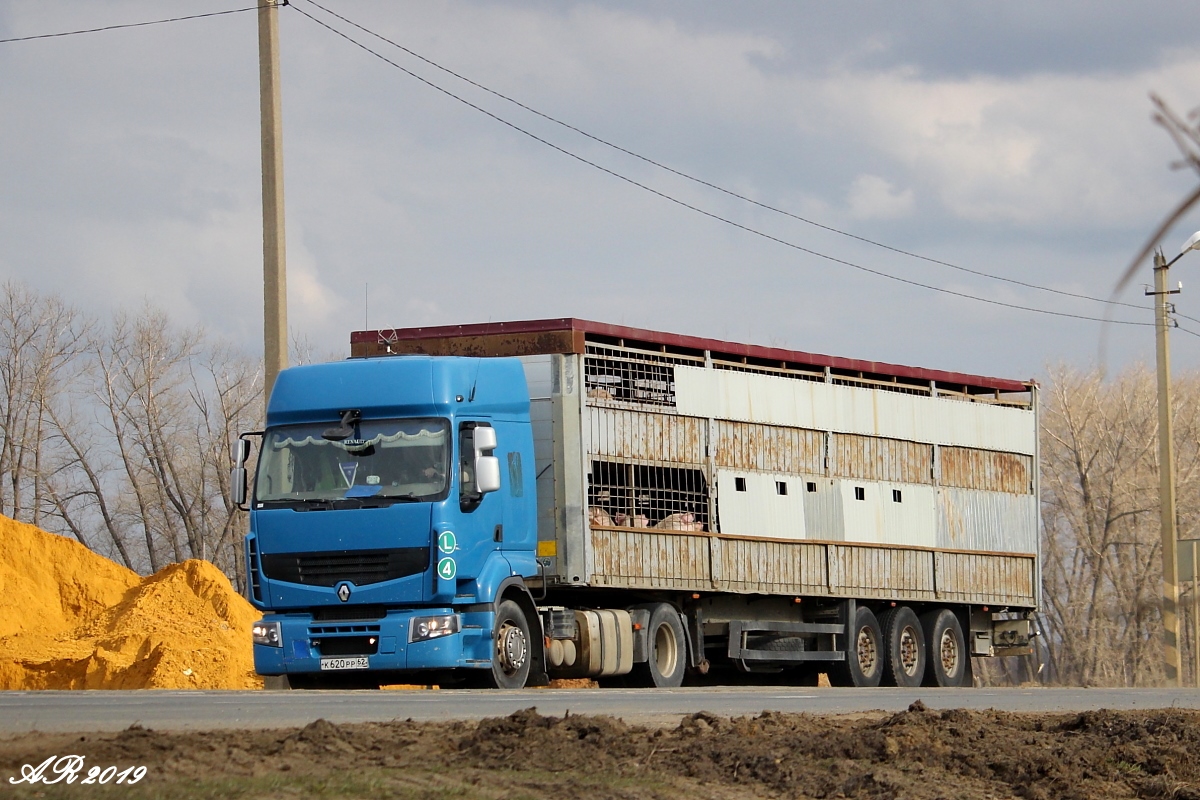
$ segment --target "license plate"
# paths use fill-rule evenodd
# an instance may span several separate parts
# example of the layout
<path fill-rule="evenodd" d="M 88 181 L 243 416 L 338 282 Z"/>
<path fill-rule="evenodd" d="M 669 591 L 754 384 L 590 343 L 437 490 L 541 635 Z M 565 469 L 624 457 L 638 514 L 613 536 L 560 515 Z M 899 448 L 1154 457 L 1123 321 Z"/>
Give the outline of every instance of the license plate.
<path fill-rule="evenodd" d="M 346 657 L 344 658 L 321 658 L 320 663 L 320 667 L 322 671 L 333 670 L 342 670 L 365 669 L 369 668 L 368 657 Z"/>

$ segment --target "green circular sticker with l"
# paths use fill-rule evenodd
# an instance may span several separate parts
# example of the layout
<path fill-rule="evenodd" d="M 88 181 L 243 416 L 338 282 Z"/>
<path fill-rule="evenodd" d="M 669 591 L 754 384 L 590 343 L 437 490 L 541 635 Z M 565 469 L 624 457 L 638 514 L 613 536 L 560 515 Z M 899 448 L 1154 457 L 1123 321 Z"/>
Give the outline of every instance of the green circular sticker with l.
<path fill-rule="evenodd" d="M 456 564 L 454 559 L 449 557 L 443 557 L 438 563 L 437 570 L 439 575 L 442 579 L 449 580 L 454 578 L 456 574 Z"/>
<path fill-rule="evenodd" d="M 438 547 L 441 552 L 446 554 L 453 553 L 457 547 L 457 542 L 455 534 L 451 531 L 445 531 L 440 534 L 438 538 Z"/>

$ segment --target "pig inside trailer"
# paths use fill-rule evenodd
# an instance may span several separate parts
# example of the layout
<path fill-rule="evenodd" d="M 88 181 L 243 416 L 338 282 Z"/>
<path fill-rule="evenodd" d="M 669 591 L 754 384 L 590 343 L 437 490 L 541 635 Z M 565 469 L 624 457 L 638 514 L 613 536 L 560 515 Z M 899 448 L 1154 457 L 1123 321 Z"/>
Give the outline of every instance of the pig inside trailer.
<path fill-rule="evenodd" d="M 838 685 L 964 685 L 970 682 L 970 656 L 1028 655 L 1039 598 L 1037 387 L 1031 383 L 904 367 L 688 337 L 572 319 L 359 332 L 352 335 L 352 356 L 517 357 L 525 370 L 533 444 L 537 526 L 535 574 L 521 575 L 535 606 L 529 653 L 548 677 L 632 677 L 645 684 L 676 687 L 686 675 L 723 667 L 748 672 L 828 673 Z M 495 630 L 496 659 L 505 660 L 505 637 Z"/>

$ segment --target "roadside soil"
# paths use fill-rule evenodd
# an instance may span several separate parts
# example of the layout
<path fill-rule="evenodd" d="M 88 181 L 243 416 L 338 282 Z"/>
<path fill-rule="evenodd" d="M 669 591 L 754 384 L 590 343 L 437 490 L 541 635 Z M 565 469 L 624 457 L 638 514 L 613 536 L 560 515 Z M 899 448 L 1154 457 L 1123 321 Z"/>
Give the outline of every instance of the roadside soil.
<path fill-rule="evenodd" d="M 1065 715 L 926 710 L 920 702 L 895 715 L 840 717 L 769 713 L 730 720 L 702 713 L 685 717 L 675 727 L 645 728 L 598 716 L 546 717 L 532 709 L 479 722 L 333 724 L 321 719 L 302 729 L 168 733 L 134 727 L 116 734 L 29 734 L 0 741 L 0 797 L 103 797 L 404 798 L 569 798 L 645 800 L 661 798 L 910 798 L 914 800 L 1008 798 L 1103 800 L 1110 798 L 1166 798 L 1200 800 L 1200 712 L 1173 710 L 1129 712 L 1099 711 Z M 147 776 L 136 786 L 8 785 L 24 764 L 37 764 L 54 755 L 81 754 L 89 767 L 146 765 Z"/>

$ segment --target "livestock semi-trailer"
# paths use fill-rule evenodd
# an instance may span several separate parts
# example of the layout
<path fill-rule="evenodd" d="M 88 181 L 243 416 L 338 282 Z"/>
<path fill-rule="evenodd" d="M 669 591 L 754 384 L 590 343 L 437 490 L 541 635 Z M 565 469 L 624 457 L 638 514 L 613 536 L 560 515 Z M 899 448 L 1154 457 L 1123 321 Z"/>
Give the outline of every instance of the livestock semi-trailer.
<path fill-rule="evenodd" d="M 280 373 L 269 400 L 265 432 L 243 435 L 236 446 L 235 488 L 251 513 L 245 545 L 250 600 L 265 614 L 254 630 L 255 667 L 273 686 L 314 687 L 439 681 L 514 688 L 562 677 L 590 677 L 668 687 L 713 670 L 829 676 L 836 685 L 965 685 L 971 680 L 971 658 L 1029 654 L 1039 593 L 1037 386 L 1033 384 L 673 335 L 573 319 L 353 332 L 350 360 L 291 368 Z M 252 494 L 246 482 L 251 435 L 262 435 Z"/>

